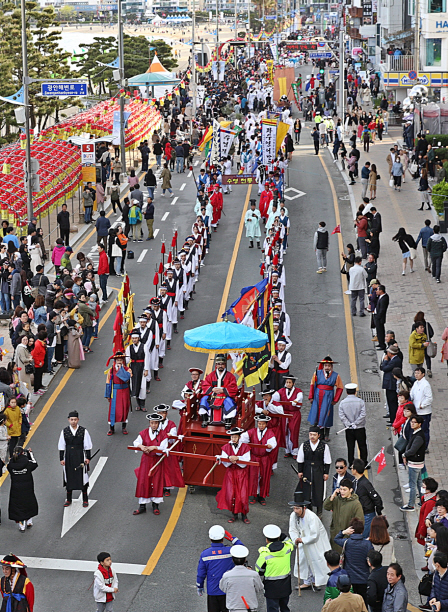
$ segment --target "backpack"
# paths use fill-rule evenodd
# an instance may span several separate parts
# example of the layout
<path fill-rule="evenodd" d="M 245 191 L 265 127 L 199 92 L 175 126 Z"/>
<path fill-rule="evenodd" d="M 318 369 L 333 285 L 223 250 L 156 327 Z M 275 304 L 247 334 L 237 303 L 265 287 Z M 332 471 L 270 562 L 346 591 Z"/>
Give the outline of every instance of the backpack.
<path fill-rule="evenodd" d="M 116 202 L 120 200 L 120 197 L 119 188 L 115 189 L 114 186 L 111 190 L 111 201 L 115 201 Z"/>

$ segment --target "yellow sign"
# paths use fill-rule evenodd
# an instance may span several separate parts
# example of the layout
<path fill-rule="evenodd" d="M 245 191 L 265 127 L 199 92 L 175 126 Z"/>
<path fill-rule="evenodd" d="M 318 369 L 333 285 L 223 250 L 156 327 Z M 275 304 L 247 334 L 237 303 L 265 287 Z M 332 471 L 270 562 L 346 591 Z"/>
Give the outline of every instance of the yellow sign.
<path fill-rule="evenodd" d="M 430 87 L 438 88 L 443 87 L 448 87 L 448 73 L 434 72 L 426 72 L 428 73 L 419 72 L 417 79 L 411 79 L 408 73 L 389 72 L 384 74 L 384 85 L 390 87 L 412 87 L 417 84 L 421 84 Z"/>
<path fill-rule="evenodd" d="M 82 177 L 83 185 L 84 187 L 87 182 L 92 182 L 95 186 L 96 182 L 96 170 L 95 166 L 83 166 L 82 169 Z"/>

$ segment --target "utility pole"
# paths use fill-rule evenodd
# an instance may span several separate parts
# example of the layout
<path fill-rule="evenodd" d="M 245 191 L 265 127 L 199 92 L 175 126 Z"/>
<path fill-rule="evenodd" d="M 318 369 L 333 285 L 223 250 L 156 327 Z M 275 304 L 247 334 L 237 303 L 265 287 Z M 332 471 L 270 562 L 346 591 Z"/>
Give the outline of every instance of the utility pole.
<path fill-rule="evenodd" d="M 220 60 L 219 59 L 218 57 L 219 39 L 219 0 L 216 0 L 216 61 Z M 219 71 L 219 66 L 218 69 Z"/>
<path fill-rule="evenodd" d="M 417 83 L 419 82 L 418 78 L 419 74 L 420 60 L 420 0 L 415 0 L 415 21 L 414 44 L 414 56 L 415 68 L 414 68 L 417 73 Z"/>
<path fill-rule="evenodd" d="M 120 82 L 120 89 L 125 88 L 124 69 L 124 58 L 123 35 L 122 4 L 122 0 L 118 0 L 118 50 L 119 60 Z M 125 139 L 125 121 L 124 117 L 125 99 L 121 94 L 119 99 L 120 109 L 120 157 L 122 165 L 122 172 L 126 174 L 126 162 Z"/>
<path fill-rule="evenodd" d="M 190 122 L 191 134 L 192 132 L 192 127 L 193 119 L 196 115 L 196 73 L 195 40 L 195 0 L 193 0 L 192 7 L 192 73 L 191 86 L 193 97 L 192 106 L 192 110 L 193 114 Z"/>
<path fill-rule="evenodd" d="M 234 38 L 236 44 L 237 38 L 237 0 L 234 0 Z M 234 62 L 235 70 L 237 70 L 237 51 L 238 47 L 235 45 L 233 46 L 234 54 Z"/>
<path fill-rule="evenodd" d="M 31 153 L 30 126 L 29 86 L 30 82 L 28 74 L 27 45 L 26 14 L 26 9 L 25 0 L 21 0 L 21 18 L 22 40 L 22 80 L 24 91 L 25 134 L 26 136 L 26 176 L 27 210 L 28 222 L 31 222 L 33 215 L 32 180 Z"/>
<path fill-rule="evenodd" d="M 248 4 L 247 14 L 248 14 L 247 34 L 247 40 L 248 44 L 247 53 L 247 58 L 250 59 L 250 50 L 251 46 L 250 31 L 250 18 L 251 8 L 250 1 L 252 0 L 247 0 Z"/>

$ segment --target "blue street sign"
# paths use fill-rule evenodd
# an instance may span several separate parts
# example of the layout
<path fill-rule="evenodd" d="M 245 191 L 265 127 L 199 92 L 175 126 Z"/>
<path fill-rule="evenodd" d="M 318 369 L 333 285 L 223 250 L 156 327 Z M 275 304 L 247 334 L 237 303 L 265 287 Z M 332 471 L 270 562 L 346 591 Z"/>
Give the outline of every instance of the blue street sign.
<path fill-rule="evenodd" d="M 332 57 L 332 53 L 330 52 L 311 52 L 309 53 L 310 59 L 329 59 Z"/>
<path fill-rule="evenodd" d="M 409 79 L 414 80 L 417 78 L 417 72 L 415 71 L 410 71 L 408 74 Z"/>
<path fill-rule="evenodd" d="M 339 74 L 339 70 L 337 69 L 330 69 L 329 72 L 331 74 Z"/>
<path fill-rule="evenodd" d="M 64 83 L 63 81 L 58 83 L 59 82 L 42 83 L 42 90 L 41 92 L 43 96 L 76 96 L 76 97 L 88 95 L 87 88 L 87 83 Z"/>
<path fill-rule="evenodd" d="M 321 41 L 319 42 L 318 43 L 318 47 L 325 47 L 326 43 L 326 42 Z"/>

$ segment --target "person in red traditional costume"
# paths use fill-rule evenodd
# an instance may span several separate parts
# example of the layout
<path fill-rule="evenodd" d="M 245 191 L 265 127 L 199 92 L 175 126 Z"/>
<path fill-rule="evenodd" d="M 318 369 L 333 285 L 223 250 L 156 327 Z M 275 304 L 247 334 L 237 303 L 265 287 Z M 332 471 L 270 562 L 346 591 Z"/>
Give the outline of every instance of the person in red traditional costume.
<path fill-rule="evenodd" d="M 344 387 L 341 379 L 338 373 L 334 371 L 333 366 L 337 363 L 332 360 L 330 356 L 326 356 L 322 361 L 318 362 L 318 367 L 312 377 L 308 399 L 312 401 L 310 412 L 308 416 L 308 421 L 311 425 L 319 427 L 321 431 L 321 438 L 324 438 L 326 443 L 330 441 L 329 435 L 331 426 L 333 425 L 333 406 L 340 400 Z"/>
<path fill-rule="evenodd" d="M 220 187 L 218 183 L 213 186 L 213 191 L 209 199 L 210 203 L 213 208 L 213 215 L 211 225 L 216 233 L 216 229 L 221 217 L 223 206 L 223 196 L 220 191 Z"/>
<path fill-rule="evenodd" d="M 1 612 L 33 612 L 34 602 L 35 597 L 34 592 L 34 586 L 28 578 L 25 565 L 16 555 L 10 554 L 4 557 L 0 562 L 2 566 L 3 574 L 0 581 L 0 593 L 2 597 L 1 607 L 0 608 Z"/>
<path fill-rule="evenodd" d="M 259 209 L 262 219 L 267 220 L 268 216 L 268 211 L 270 204 L 273 199 L 273 194 L 270 188 L 270 183 L 266 181 L 264 190 L 261 194 L 259 204 Z"/>
<path fill-rule="evenodd" d="M 276 469 L 279 449 L 286 447 L 285 419 L 274 415 L 279 414 L 284 414 L 283 405 L 273 401 L 273 391 L 269 390 L 259 393 L 262 397 L 262 401 L 256 401 L 255 408 L 256 414 L 264 414 L 271 417 L 271 419 L 268 423 L 268 428 L 273 431 L 277 444 L 275 450 L 274 448 L 271 454 L 272 458 L 272 469 Z"/>
<path fill-rule="evenodd" d="M 203 396 L 200 402 L 199 414 L 202 420 L 202 426 L 206 428 L 210 421 L 213 423 L 222 423 L 223 419 L 226 426 L 232 425 L 232 420 L 236 415 L 236 405 L 235 400 L 238 390 L 237 382 L 235 376 L 226 370 L 226 356 L 221 354 L 216 356 L 216 369 L 207 376 L 202 383 L 202 390 Z"/>
<path fill-rule="evenodd" d="M 249 446 L 241 441 L 241 435 L 245 431 L 237 426 L 226 432 L 230 437 L 230 442 L 224 445 L 221 450 L 221 454 L 216 458 L 219 458 L 226 469 L 222 487 L 216 496 L 216 500 L 218 504 L 218 509 L 227 510 L 231 511 L 233 515 L 227 522 L 232 523 L 236 521 L 239 513 L 241 513 L 243 522 L 247 524 L 251 522 L 246 518 L 249 510 L 249 473 L 248 466 L 244 464 L 238 463 L 238 460 L 245 461 L 251 461 L 251 451 Z"/>
<path fill-rule="evenodd" d="M 108 420 L 110 428 L 107 435 L 112 436 L 115 432 L 115 423 L 122 423 L 122 434 L 128 434 L 127 426 L 129 411 L 131 407 L 130 388 L 131 370 L 125 364 L 125 354 L 119 351 L 107 361 L 107 367 L 112 359 L 115 364 L 107 371 L 105 398 L 109 400 L 109 409 Z"/>
<path fill-rule="evenodd" d="M 133 515 L 138 515 L 146 512 L 146 503 L 152 502 L 153 514 L 160 515 L 159 504 L 163 502 L 163 494 L 165 465 L 165 461 L 161 462 L 149 476 L 150 469 L 159 461 L 168 447 L 168 440 L 166 431 L 158 429 L 163 417 L 155 413 L 146 416 L 150 423 L 149 428 L 141 431 L 134 442 L 134 446 L 139 447 L 142 452 L 140 466 L 135 471 L 137 482 L 135 497 L 139 498 L 139 508 L 133 512 Z"/>
<path fill-rule="evenodd" d="M 182 388 L 181 396 L 185 401 L 189 395 L 190 397 L 195 394 L 199 397 L 201 396 L 202 380 L 201 382 L 200 377 L 203 373 L 203 369 L 193 367 L 189 369 L 191 376 L 191 380 L 187 382 L 183 389 Z"/>
<path fill-rule="evenodd" d="M 171 495 L 171 490 L 175 487 L 183 488 L 185 485 L 179 465 L 178 457 L 167 454 L 167 456 L 164 460 L 165 467 L 163 492 L 166 497 Z M 167 418 L 169 406 L 165 404 L 160 404 L 153 408 L 154 413 L 161 415 L 163 420 L 160 422 L 159 429 L 166 432 L 168 439 L 168 451 L 176 442 L 176 440 L 170 438 L 178 437 L 178 434 L 176 424 L 171 420 Z M 180 444 L 177 444 L 175 450 L 178 451 Z"/>
<path fill-rule="evenodd" d="M 248 466 L 249 472 L 249 504 L 255 504 L 257 500 L 261 505 L 266 506 L 266 497 L 269 497 L 273 460 L 272 452 L 277 446 L 277 442 L 273 430 L 267 427 L 272 418 L 264 414 L 259 414 L 255 416 L 256 426 L 241 435 L 241 441 L 244 443 L 249 443 L 257 445 L 264 445 L 266 448 L 251 447 L 251 459 L 258 462 L 260 466 Z"/>
<path fill-rule="evenodd" d="M 284 413 L 293 414 L 292 418 L 287 420 L 286 427 L 286 452 L 284 457 L 288 458 L 292 456 L 296 458 L 298 453 L 299 443 L 298 444 L 301 421 L 301 409 L 303 401 L 303 393 L 301 389 L 294 386 L 294 383 L 298 378 L 288 375 L 284 376 L 285 386 L 274 393 L 271 399 L 275 402 L 282 402 Z"/>

